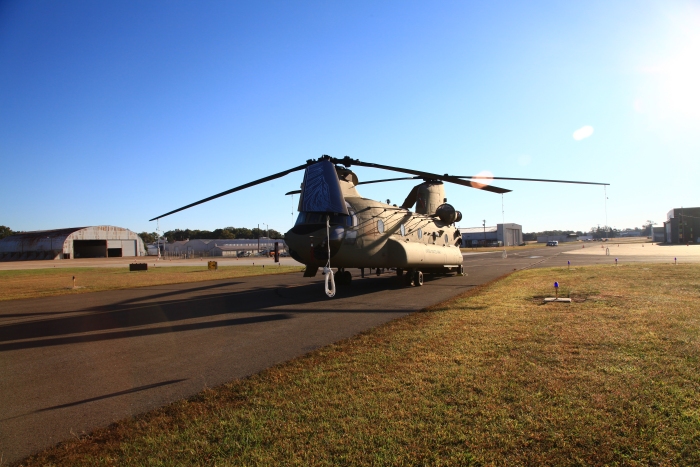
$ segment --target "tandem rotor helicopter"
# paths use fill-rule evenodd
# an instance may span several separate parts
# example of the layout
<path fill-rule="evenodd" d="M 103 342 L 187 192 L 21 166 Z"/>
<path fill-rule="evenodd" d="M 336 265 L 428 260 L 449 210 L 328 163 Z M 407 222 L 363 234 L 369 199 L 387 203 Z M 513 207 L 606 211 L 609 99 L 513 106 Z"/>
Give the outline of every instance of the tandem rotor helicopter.
<path fill-rule="evenodd" d="M 352 277 L 349 268 L 359 268 L 363 278 L 365 269 L 380 271 L 394 269 L 406 286 L 422 286 L 425 273 L 436 274 L 463 273 L 461 247 L 461 234 L 454 223 L 461 221 L 462 214 L 446 201 L 444 187 L 445 182 L 501 194 L 512 191 L 490 185 L 490 179 L 600 185 L 610 185 L 605 183 L 557 180 L 497 177 L 444 175 L 360 161 L 346 157 L 339 159 L 325 155 L 315 160 L 311 159 L 304 164 L 236 187 L 155 217 L 152 221 L 235 192 L 277 179 L 297 171 L 306 170 L 301 189 L 286 194 L 300 194 L 298 207 L 299 215 L 294 226 L 284 236 L 291 257 L 306 266 L 304 277 L 314 277 L 322 266 L 325 277 L 325 288 L 327 296 L 334 297 L 336 290 L 334 273 L 331 268 L 331 260 L 337 271 L 338 284 L 350 284 Z M 356 188 L 358 185 L 411 179 L 423 180 L 410 191 L 401 207 L 361 197 Z M 375 168 L 411 175 L 406 177 L 360 182 L 355 173 L 349 169 L 353 166 Z"/>

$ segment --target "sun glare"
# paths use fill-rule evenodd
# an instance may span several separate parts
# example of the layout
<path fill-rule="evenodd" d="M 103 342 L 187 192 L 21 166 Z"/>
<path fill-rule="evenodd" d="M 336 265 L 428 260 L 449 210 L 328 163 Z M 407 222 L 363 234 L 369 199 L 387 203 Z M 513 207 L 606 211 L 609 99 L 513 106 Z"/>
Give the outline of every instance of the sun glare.
<path fill-rule="evenodd" d="M 646 65 L 641 67 L 640 71 L 652 79 L 654 95 L 636 98 L 633 104 L 634 108 L 637 112 L 658 112 L 660 117 L 665 118 L 673 117 L 694 120 L 700 118 L 700 8 L 695 7 L 690 12 L 686 10 L 683 14 L 676 12 L 669 16 L 671 30 L 667 48 L 664 55 L 649 61 Z"/>

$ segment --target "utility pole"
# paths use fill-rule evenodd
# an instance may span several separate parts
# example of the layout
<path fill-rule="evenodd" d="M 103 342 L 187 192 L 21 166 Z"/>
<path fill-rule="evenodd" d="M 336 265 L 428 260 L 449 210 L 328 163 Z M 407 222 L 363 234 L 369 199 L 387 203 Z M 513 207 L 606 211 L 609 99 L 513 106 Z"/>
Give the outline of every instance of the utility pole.
<path fill-rule="evenodd" d="M 266 246 L 269 246 L 269 225 L 265 223 L 262 224 L 266 226 L 266 237 L 265 235 L 266 241 Z"/>
<path fill-rule="evenodd" d="M 604 186 L 605 206 L 605 224 L 606 240 L 608 237 L 608 226 L 607 207 L 607 198 L 608 200 L 606 188 L 605 184 Z"/>
<path fill-rule="evenodd" d="M 157 240 L 156 244 L 158 255 L 157 260 L 160 261 L 161 257 L 160 247 L 160 243 L 161 231 L 159 225 L 159 219 L 157 219 L 157 230 L 156 228 Z"/>

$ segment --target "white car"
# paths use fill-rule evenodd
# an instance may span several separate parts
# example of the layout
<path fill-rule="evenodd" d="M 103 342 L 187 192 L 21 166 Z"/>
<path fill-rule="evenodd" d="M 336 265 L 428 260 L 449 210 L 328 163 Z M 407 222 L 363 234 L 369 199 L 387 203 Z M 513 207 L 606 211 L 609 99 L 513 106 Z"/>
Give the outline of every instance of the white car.
<path fill-rule="evenodd" d="M 547 244 L 547 246 L 558 246 L 558 241 L 548 241 Z"/>

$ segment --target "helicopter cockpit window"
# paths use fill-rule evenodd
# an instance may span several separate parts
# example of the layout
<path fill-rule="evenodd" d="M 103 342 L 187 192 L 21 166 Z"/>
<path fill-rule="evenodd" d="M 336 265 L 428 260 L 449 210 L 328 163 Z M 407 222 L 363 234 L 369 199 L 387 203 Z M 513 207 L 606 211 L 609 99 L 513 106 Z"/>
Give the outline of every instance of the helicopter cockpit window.
<path fill-rule="evenodd" d="M 346 201 L 346 206 L 350 215 L 334 214 L 330 215 L 330 225 L 342 225 L 348 227 L 354 227 L 358 225 L 357 217 L 354 210 Z M 306 224 L 321 224 L 325 225 L 326 221 L 326 214 L 307 212 L 300 212 L 296 221 L 295 225 Z"/>
<path fill-rule="evenodd" d="M 400 232 L 401 236 L 405 236 L 406 235 L 406 231 L 405 226 L 406 225 L 402 224 L 400 226 Z"/>
<path fill-rule="evenodd" d="M 421 228 L 420 227 L 417 231 L 417 235 L 419 239 L 422 239 L 423 233 Z"/>
<path fill-rule="evenodd" d="M 384 233 L 385 228 L 383 220 L 381 220 L 381 219 L 377 221 L 377 229 L 380 234 L 383 233 Z"/>
<path fill-rule="evenodd" d="M 447 233 L 446 235 L 445 233 L 444 238 L 445 245 L 449 244 L 449 237 Z"/>

